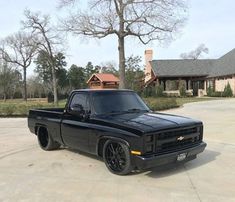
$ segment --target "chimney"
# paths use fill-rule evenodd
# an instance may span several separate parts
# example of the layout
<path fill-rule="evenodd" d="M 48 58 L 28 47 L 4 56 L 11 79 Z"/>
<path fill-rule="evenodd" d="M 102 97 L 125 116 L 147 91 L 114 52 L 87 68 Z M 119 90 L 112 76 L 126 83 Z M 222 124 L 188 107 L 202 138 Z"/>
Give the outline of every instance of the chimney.
<path fill-rule="evenodd" d="M 150 62 L 152 61 L 153 57 L 153 50 L 145 50 L 145 83 L 151 79 L 152 78 L 152 74 L 151 71 L 152 73 L 152 68 Z"/>

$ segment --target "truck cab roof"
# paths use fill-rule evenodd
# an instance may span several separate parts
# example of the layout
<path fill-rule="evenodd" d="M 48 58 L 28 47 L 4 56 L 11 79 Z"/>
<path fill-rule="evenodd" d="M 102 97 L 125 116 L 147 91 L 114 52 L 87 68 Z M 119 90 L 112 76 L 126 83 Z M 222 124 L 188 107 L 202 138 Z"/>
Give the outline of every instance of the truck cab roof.
<path fill-rule="evenodd" d="M 72 91 L 72 93 L 75 92 L 111 92 L 109 91 L 116 92 L 135 92 L 133 90 L 127 89 L 76 89 Z"/>

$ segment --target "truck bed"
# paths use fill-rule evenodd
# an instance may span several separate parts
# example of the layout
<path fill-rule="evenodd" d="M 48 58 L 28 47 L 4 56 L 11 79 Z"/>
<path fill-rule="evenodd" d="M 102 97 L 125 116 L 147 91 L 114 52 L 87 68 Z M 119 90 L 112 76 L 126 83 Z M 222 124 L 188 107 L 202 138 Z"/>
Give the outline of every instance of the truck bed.
<path fill-rule="evenodd" d="M 42 109 L 33 109 L 29 111 L 28 120 L 28 126 L 30 130 L 32 133 L 36 133 L 37 127 L 35 130 L 35 126 L 40 126 L 43 125 L 47 126 L 47 127 L 51 134 L 50 134 L 56 141 L 61 142 L 60 127 L 60 123 L 64 112 L 64 108 L 44 108 Z"/>
<path fill-rule="evenodd" d="M 53 113 L 58 113 L 62 114 L 64 110 L 64 108 L 42 108 L 38 109 L 33 109 L 29 111 L 31 112 L 35 112 L 40 113 L 41 112 L 46 113 L 44 112 Z"/>

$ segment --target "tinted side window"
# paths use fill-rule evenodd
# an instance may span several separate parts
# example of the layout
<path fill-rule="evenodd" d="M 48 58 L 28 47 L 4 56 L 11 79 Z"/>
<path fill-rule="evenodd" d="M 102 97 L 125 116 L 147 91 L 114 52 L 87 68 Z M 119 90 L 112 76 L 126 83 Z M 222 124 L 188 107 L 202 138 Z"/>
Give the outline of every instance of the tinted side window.
<path fill-rule="evenodd" d="M 74 105 L 74 104 L 78 104 L 82 106 L 84 110 L 89 110 L 88 107 L 89 109 L 88 104 L 88 95 L 84 93 L 78 93 L 74 95 L 70 104 L 70 107 Z"/>

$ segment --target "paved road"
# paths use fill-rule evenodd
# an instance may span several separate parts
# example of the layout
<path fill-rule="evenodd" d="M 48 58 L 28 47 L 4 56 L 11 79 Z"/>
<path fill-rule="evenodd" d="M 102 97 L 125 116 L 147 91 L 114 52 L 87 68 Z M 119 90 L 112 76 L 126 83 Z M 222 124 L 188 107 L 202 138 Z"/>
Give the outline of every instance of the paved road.
<path fill-rule="evenodd" d="M 15 119 L 0 119 L 0 201 L 27 201 L 31 202 L 38 201 L 67 201 L 90 202 L 94 201 L 109 202 L 115 201 L 119 202 L 132 201 L 138 202 L 163 201 L 195 202 L 198 201 L 208 202 L 213 201 L 224 202 L 235 201 L 235 99 L 223 101 L 212 101 L 188 104 L 181 108 L 167 111 L 167 113 L 171 113 L 183 115 L 203 120 L 205 124 L 205 141 L 209 144 L 205 152 L 199 155 L 197 159 L 187 163 L 183 166 L 178 166 L 173 168 L 161 169 L 154 169 L 140 173 L 133 174 L 125 177 L 111 174 L 106 168 L 103 162 L 96 158 L 73 151 L 63 149 L 55 151 L 47 152 L 43 151 L 38 147 L 36 137 L 30 134 L 26 125 L 26 119 L 19 118 Z"/>

